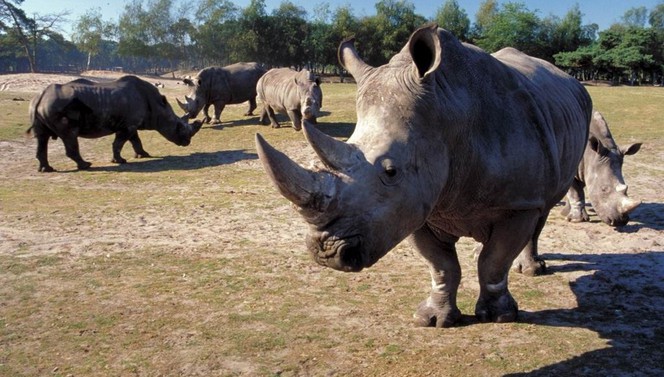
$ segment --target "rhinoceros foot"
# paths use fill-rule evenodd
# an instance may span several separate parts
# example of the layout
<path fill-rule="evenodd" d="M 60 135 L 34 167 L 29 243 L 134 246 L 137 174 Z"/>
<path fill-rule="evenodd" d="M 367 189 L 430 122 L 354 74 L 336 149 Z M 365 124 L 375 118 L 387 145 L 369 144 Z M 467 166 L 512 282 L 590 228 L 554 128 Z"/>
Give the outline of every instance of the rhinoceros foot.
<path fill-rule="evenodd" d="M 208 121 L 208 123 L 212 125 L 217 125 L 221 124 L 221 120 L 218 118 L 214 118 Z"/>
<path fill-rule="evenodd" d="M 121 157 L 117 158 L 113 158 L 111 162 L 120 164 L 124 164 L 127 163 L 127 160 Z"/>
<path fill-rule="evenodd" d="M 415 326 L 420 327 L 431 327 L 444 328 L 451 327 L 457 323 L 461 318 L 461 312 L 457 307 L 450 305 L 433 305 L 428 299 L 421 302 L 413 316 Z"/>
<path fill-rule="evenodd" d="M 520 273 L 527 276 L 538 276 L 546 274 L 546 264 L 544 260 L 538 257 L 531 260 L 519 259 L 515 260 L 512 265 L 512 269 L 516 272 Z"/>
<path fill-rule="evenodd" d="M 40 166 L 38 170 L 38 172 L 55 172 L 56 170 L 49 165 L 44 165 L 46 166 Z"/>
<path fill-rule="evenodd" d="M 492 294 L 480 298 L 476 305 L 475 314 L 479 321 L 484 322 L 494 322 L 499 323 L 512 322 L 516 321 L 518 312 L 518 305 L 509 292 L 508 291 L 498 297 Z"/>
<path fill-rule="evenodd" d="M 586 222 L 590 221 L 590 218 L 588 214 L 585 209 L 583 209 L 579 211 L 577 210 L 572 210 L 567 214 L 566 219 L 568 221 L 574 223 Z"/>
<path fill-rule="evenodd" d="M 86 170 L 90 168 L 92 164 L 90 162 L 84 161 L 77 164 L 77 168 L 80 170 Z"/>
<path fill-rule="evenodd" d="M 150 158 L 152 157 L 149 153 L 145 152 L 140 152 L 142 153 L 137 153 L 135 154 L 135 158 Z"/>

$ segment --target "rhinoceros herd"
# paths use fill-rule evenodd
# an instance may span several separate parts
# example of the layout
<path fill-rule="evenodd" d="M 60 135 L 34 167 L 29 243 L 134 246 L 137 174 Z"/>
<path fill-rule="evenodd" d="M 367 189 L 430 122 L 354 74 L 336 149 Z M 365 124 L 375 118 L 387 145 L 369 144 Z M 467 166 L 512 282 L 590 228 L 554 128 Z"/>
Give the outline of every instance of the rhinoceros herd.
<path fill-rule="evenodd" d="M 371 266 L 406 237 L 429 264 L 432 283 L 430 295 L 421 302 L 414 315 L 416 325 L 443 327 L 454 325 L 462 317 L 455 300 L 462 273 L 454 246 L 460 237 L 472 237 L 481 244 L 478 262 L 480 293 L 474 313 L 481 321 L 515 321 L 519 307 L 507 288 L 510 268 L 531 275 L 542 273 L 546 265 L 537 255 L 537 241 L 551 209 L 567 195 L 564 213 L 570 222 L 589 221 L 584 194 L 585 188 L 599 219 L 613 226 L 625 225 L 639 202 L 629 198 L 621 170 L 624 156 L 638 152 L 640 143 L 620 148 L 613 139 L 602 114 L 593 110 L 590 96 L 578 81 L 546 62 L 508 47 L 491 55 L 474 46 L 459 42 L 452 34 L 433 25 L 416 30 L 403 49 L 385 65 L 376 68 L 363 62 L 350 39 L 341 43 L 338 52 L 339 62 L 357 81 L 357 125 L 347 142 L 337 141 L 314 126 L 323 98 L 319 80 L 309 72 L 280 68 L 268 70 L 253 62 L 204 69 L 184 83 L 192 87 L 184 102 L 177 101 L 186 114 L 179 118 L 155 86 L 130 75 L 108 84 L 80 80 L 49 86 L 30 103 L 31 128 L 37 140 L 39 171 L 53 171 L 47 160 L 48 138 L 62 138 L 67 154 L 83 170 L 91 165 L 80 157 L 77 138 L 114 135 L 113 162 L 124 163 L 119 150 L 129 140 L 138 157 L 150 156 L 143 150 L 137 130 L 155 129 L 173 143 L 186 146 L 201 127 L 201 122 L 188 123 L 204 110 L 204 122 L 218 123 L 225 104 L 250 103 L 247 115 L 256 110 L 258 97 L 263 105 L 260 120 L 279 128 L 274 112 L 288 114 L 296 131 L 300 129 L 320 160 L 315 170 L 305 169 L 271 146 L 260 134 L 256 134 L 256 148 L 267 174 L 281 194 L 296 206 L 308 225 L 307 247 L 317 263 L 343 271 L 358 271 Z M 216 106 L 213 119 L 208 114 L 208 106 Z"/>

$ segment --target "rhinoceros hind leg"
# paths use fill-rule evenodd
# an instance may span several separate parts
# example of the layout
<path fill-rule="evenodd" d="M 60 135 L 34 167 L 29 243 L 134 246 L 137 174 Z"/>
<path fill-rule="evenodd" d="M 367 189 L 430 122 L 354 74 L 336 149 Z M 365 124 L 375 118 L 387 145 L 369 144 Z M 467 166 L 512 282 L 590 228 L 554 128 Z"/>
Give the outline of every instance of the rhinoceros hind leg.
<path fill-rule="evenodd" d="M 38 172 L 53 172 L 56 170 L 50 166 L 48 162 L 48 148 L 49 134 L 39 134 L 37 137 L 38 142 L 37 151 L 37 157 L 39 164 Z"/>
<path fill-rule="evenodd" d="M 253 112 L 257 107 L 256 99 L 255 97 L 249 100 L 249 108 L 247 112 L 247 113 L 243 114 L 246 116 L 253 116 Z"/>

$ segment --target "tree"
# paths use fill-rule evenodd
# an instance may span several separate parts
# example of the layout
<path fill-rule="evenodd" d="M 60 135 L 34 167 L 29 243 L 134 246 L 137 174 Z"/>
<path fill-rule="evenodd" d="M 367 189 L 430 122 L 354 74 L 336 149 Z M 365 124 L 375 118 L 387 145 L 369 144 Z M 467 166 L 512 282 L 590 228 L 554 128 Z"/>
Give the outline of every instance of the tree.
<path fill-rule="evenodd" d="M 367 58 L 367 62 L 374 65 L 378 65 L 385 64 L 391 56 L 398 52 L 407 41 L 412 32 L 418 27 L 426 23 L 426 19 L 414 12 L 415 7 L 413 3 L 407 0 L 381 0 L 376 3 L 376 15 L 373 20 L 367 23 L 371 31 L 371 26 L 375 26 L 374 43 L 380 46 L 377 56 Z"/>
<path fill-rule="evenodd" d="M 268 42 L 265 46 L 269 46 L 273 52 L 266 61 L 270 64 L 282 66 L 291 66 L 299 68 L 306 62 L 304 44 L 308 34 L 308 25 L 306 21 L 307 13 L 305 9 L 296 5 L 288 0 L 284 0 L 277 9 L 272 12 L 269 25 Z"/>
<path fill-rule="evenodd" d="M 624 14 L 622 18 L 622 22 L 625 26 L 632 27 L 644 27 L 646 23 L 647 17 L 648 12 L 646 7 L 642 6 L 640 7 L 634 7 L 627 10 Z"/>
<path fill-rule="evenodd" d="M 101 10 L 98 8 L 89 10 L 79 18 L 75 25 L 74 32 L 72 36 L 73 41 L 79 49 L 87 54 L 86 70 L 89 70 L 92 58 L 100 52 L 103 39 L 112 37 L 114 34 L 115 25 L 102 20 Z"/>
<path fill-rule="evenodd" d="M 482 34 L 476 37 L 475 44 L 489 52 L 494 52 L 505 47 L 513 47 L 527 54 L 535 56 L 541 56 L 542 48 L 542 44 L 539 38 L 540 34 L 541 21 L 535 13 L 527 9 L 525 5 L 521 3 L 515 3 L 507 2 L 500 10 L 495 13 L 491 13 L 490 20 L 482 26 Z"/>
<path fill-rule="evenodd" d="M 58 32 L 60 24 L 65 21 L 65 17 L 70 13 L 64 12 L 42 15 L 34 14 L 33 17 L 28 17 L 23 10 L 17 7 L 23 3 L 23 0 L 0 0 L 0 32 L 6 34 L 5 43 L 14 44 L 21 46 L 24 55 L 28 60 L 31 73 L 37 71 L 37 48 L 43 37 L 53 37 L 57 40 L 64 40 Z"/>
<path fill-rule="evenodd" d="M 471 39 L 474 40 L 480 39 L 491 25 L 495 17 L 498 13 L 498 4 L 497 0 L 485 0 L 480 6 L 475 16 L 475 22 L 472 29 L 471 34 Z"/>
<path fill-rule="evenodd" d="M 469 41 L 470 21 L 465 11 L 459 7 L 457 0 L 447 0 L 441 8 L 439 8 L 436 14 L 435 21 L 439 26 L 448 30 L 449 31 L 462 41 Z"/>

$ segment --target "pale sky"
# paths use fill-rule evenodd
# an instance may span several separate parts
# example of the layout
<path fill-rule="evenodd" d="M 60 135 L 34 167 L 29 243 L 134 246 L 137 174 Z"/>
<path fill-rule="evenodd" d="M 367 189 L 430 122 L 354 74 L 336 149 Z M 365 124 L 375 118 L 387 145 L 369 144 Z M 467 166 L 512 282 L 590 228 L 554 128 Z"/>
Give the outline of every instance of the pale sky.
<path fill-rule="evenodd" d="M 518 0 L 511 0 L 515 2 L 520 2 L 525 4 L 529 10 L 536 11 L 539 17 L 543 18 L 552 14 L 563 18 L 568 10 L 578 3 L 584 16 L 583 24 L 598 23 L 600 31 L 619 21 L 627 9 L 644 6 L 649 10 L 653 9 L 656 5 L 664 0 Z M 27 15 L 56 13 L 67 10 L 71 12 L 69 19 L 71 25 L 89 9 L 101 9 L 102 17 L 107 21 L 117 22 L 124 9 L 124 5 L 132 2 L 123 0 L 104 0 L 97 2 L 74 2 L 70 0 L 25 0 L 20 7 L 25 11 Z M 309 16 L 313 16 L 315 7 L 322 3 L 328 3 L 332 11 L 340 6 L 350 5 L 356 16 L 361 17 L 375 14 L 375 0 L 314 0 L 306 1 L 290 0 L 295 4 L 303 7 L 308 12 Z M 434 17 L 438 9 L 444 4 L 445 0 L 434 1 L 428 0 L 410 0 L 415 6 L 416 13 L 430 19 Z M 457 0 L 461 8 L 465 10 L 472 23 L 479 6 L 484 0 Z M 265 0 L 266 8 L 268 13 L 279 6 L 283 0 Z M 242 9 L 249 4 L 251 0 L 230 0 Z M 62 31 L 68 36 L 71 31 L 71 26 L 67 24 Z M 197 4 L 197 0 L 184 0 L 179 3 Z M 143 4 L 147 5 L 149 0 L 144 0 Z M 508 1 L 499 1 L 503 3 Z"/>

